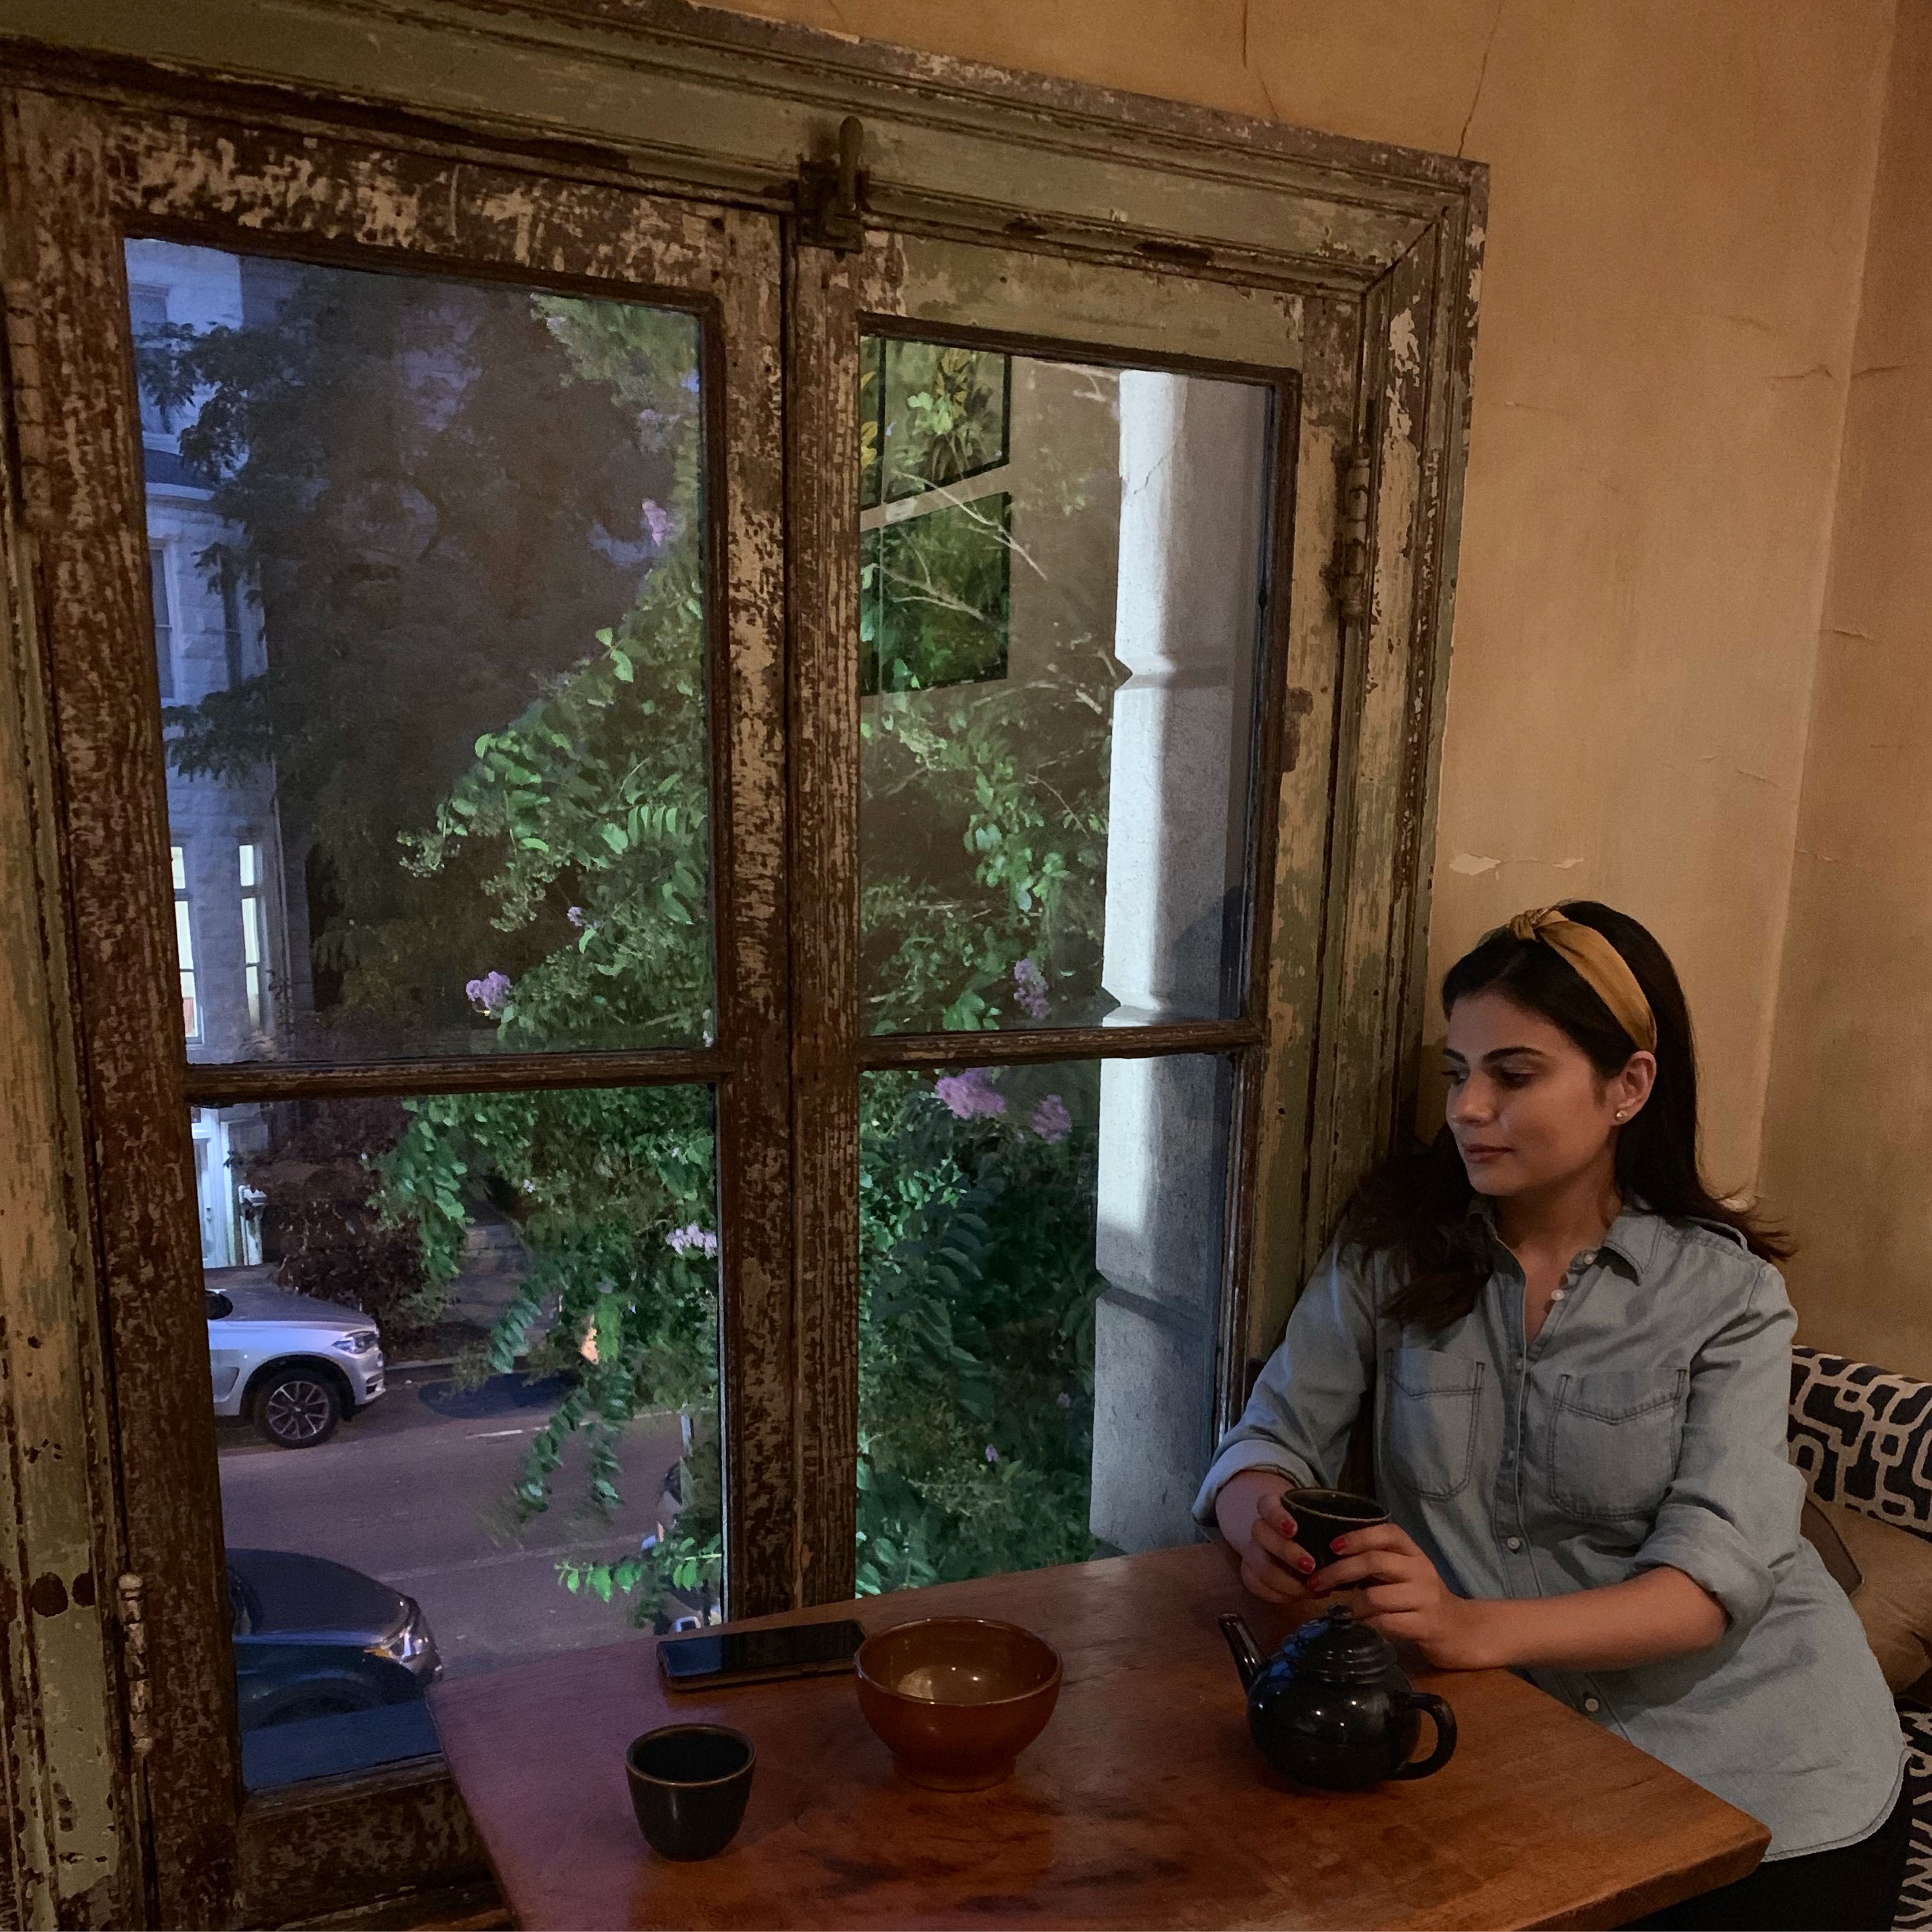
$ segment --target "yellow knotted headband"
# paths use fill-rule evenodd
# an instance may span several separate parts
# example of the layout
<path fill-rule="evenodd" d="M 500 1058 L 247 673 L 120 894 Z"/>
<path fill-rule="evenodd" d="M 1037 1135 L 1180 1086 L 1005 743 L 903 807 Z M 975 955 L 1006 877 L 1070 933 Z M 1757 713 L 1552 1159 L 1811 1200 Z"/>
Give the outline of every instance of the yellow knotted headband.
<path fill-rule="evenodd" d="M 1642 1049 L 1654 1052 L 1658 1041 L 1655 1019 L 1646 997 L 1630 966 L 1609 940 L 1594 928 L 1568 919 L 1559 908 L 1550 908 L 1518 914 L 1509 923 L 1509 930 L 1517 940 L 1540 941 L 1560 955 L 1598 994 L 1618 1023 Z"/>

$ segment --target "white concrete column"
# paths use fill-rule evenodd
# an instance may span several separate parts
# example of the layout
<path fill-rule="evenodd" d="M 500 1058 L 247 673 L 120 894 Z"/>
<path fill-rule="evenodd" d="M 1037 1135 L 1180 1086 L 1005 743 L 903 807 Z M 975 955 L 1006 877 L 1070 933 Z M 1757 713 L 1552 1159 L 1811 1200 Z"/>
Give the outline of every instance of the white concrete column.
<path fill-rule="evenodd" d="M 1114 703 L 1102 984 L 1120 1005 L 1110 1025 L 1220 1017 L 1234 981 L 1265 520 L 1268 398 L 1258 387 L 1138 370 L 1120 376 L 1120 517 L 1115 653 L 1131 674 Z M 1228 1073 L 1221 1060 L 1194 1058 L 1102 1064 L 1096 1262 L 1109 1283 L 1096 1311 L 1096 1389 L 1091 1523 L 1098 1538 L 1125 1550 L 1184 1542 L 1194 1534 L 1187 1510 L 1211 1450 L 1213 1382 L 1222 1270 Z"/>

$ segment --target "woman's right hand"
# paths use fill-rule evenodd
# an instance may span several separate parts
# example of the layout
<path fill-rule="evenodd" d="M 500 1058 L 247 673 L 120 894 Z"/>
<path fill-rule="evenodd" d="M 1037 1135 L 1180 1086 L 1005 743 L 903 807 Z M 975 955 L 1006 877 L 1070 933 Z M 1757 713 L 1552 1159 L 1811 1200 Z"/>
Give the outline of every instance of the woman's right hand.
<path fill-rule="evenodd" d="M 1294 1541 L 1297 1526 L 1280 1499 L 1291 1480 L 1277 1471 L 1254 1468 L 1237 1472 L 1217 1492 L 1215 1506 L 1217 1522 L 1226 1539 L 1240 1556 L 1241 1582 L 1251 1593 L 1270 1601 L 1299 1605 L 1308 1599 L 1305 1580 L 1316 1568 L 1313 1559 Z"/>

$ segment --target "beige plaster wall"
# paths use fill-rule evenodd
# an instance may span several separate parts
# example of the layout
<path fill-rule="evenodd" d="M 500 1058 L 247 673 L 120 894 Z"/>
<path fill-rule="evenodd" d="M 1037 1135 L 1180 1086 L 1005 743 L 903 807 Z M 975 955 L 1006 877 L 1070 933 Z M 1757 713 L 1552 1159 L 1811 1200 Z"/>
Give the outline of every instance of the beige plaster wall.
<path fill-rule="evenodd" d="M 1604 896 L 1653 924 L 1685 974 L 1706 1054 L 1709 1162 L 1725 1186 L 1747 1185 L 1755 1170 L 1810 692 L 1893 0 L 739 0 L 744 9 L 826 28 L 1484 159 L 1493 173 L 1432 921 L 1437 970 L 1509 913 L 1560 896 Z"/>
<path fill-rule="evenodd" d="M 1766 1130 L 1762 1184 L 1803 1244 L 1787 1270 L 1800 1312 L 1801 1340 L 1932 1378 L 1932 0 L 1901 0 L 1845 436 L 1841 488 L 1819 658 Z"/>

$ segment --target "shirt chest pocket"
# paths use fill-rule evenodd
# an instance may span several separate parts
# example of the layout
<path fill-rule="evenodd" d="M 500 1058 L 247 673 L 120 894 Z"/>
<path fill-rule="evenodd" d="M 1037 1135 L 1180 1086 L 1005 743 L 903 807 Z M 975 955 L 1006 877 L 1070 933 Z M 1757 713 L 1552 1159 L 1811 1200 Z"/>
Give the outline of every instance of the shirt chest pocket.
<path fill-rule="evenodd" d="M 1454 1496 L 1469 1482 L 1474 1462 L 1484 1364 L 1424 1348 L 1396 1348 L 1388 1353 L 1384 1383 L 1388 1451 L 1393 1474 L 1416 1496 L 1438 1501 Z"/>
<path fill-rule="evenodd" d="M 1647 1372 L 1604 1372 L 1561 1377 L 1552 1411 L 1548 1464 L 1552 1499 L 1558 1508 L 1578 1518 L 1599 1520 L 1652 1516 L 1660 1505 L 1676 1470 L 1687 1373 L 1664 1369 Z"/>

